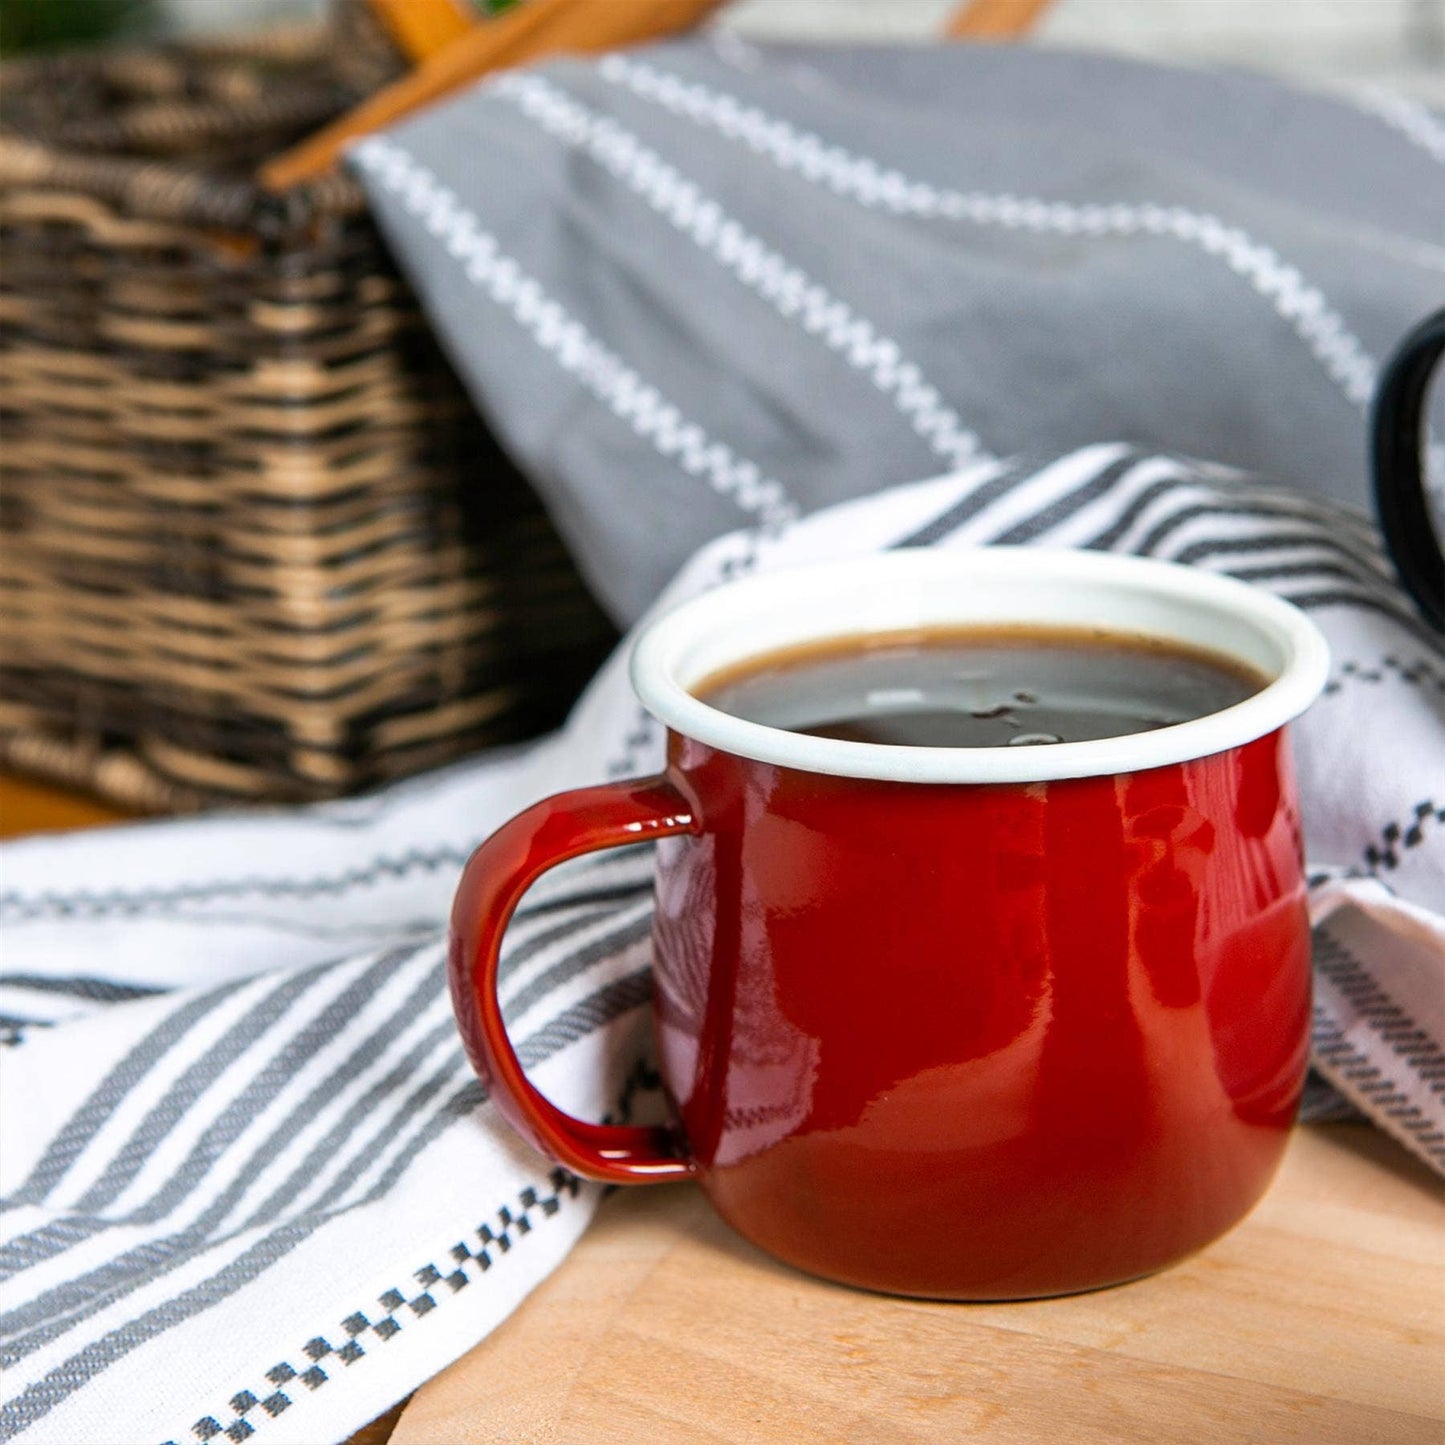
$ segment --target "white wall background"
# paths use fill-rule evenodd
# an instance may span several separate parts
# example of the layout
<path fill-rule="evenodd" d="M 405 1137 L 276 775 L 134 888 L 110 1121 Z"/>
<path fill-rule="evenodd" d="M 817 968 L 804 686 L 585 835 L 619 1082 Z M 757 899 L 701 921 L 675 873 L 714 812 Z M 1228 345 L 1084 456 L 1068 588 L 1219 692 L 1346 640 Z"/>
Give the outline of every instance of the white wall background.
<path fill-rule="evenodd" d="M 1163 60 L 1241 65 L 1320 85 L 1381 84 L 1445 109 L 1445 0 L 1055 0 L 1033 37 L 1044 44 L 1104 50 Z M 956 0 L 732 0 L 717 23 L 753 37 L 924 40 L 938 35 Z M 248 27 L 281 17 L 321 13 L 325 0 L 167 0 L 177 27 L 191 30 Z"/>
<path fill-rule="evenodd" d="M 1054 0 L 1031 37 L 1038 42 L 1075 48 L 1100 49 L 1146 58 L 1235 64 L 1328 85 L 1356 83 L 1387 84 L 1428 102 L 1445 106 L 1445 0 Z M 733 0 L 722 22 L 756 36 L 830 33 L 838 37 L 925 37 L 936 34 L 955 6 L 952 0 Z"/>

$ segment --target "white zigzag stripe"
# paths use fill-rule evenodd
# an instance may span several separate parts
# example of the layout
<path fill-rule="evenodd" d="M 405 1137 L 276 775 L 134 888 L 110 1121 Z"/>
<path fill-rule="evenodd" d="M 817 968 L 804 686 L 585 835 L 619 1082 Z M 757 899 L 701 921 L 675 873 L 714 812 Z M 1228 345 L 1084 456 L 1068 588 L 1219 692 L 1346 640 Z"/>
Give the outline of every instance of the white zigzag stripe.
<path fill-rule="evenodd" d="M 1377 118 L 1440 164 L 1445 165 L 1445 126 L 1427 107 L 1381 87 L 1363 86 L 1345 91 L 1346 96 L 1359 109 Z"/>
<path fill-rule="evenodd" d="M 508 255 L 447 186 L 402 148 L 382 137 L 370 137 L 352 150 L 349 156 L 375 176 L 461 263 L 468 279 L 511 315 L 557 363 L 660 453 L 771 527 L 796 518 L 799 510 L 778 481 L 765 476 L 756 464 L 738 456 L 724 443 L 710 439 L 701 426 L 685 419 L 677 408 L 593 336 Z"/>
<path fill-rule="evenodd" d="M 595 68 L 604 79 L 744 145 L 781 167 L 871 208 L 924 218 L 936 218 L 1038 233 L 1093 237 L 1147 235 L 1176 239 L 1220 260 L 1249 284 L 1287 322 L 1352 403 L 1364 409 L 1374 393 L 1378 366 L 1321 291 L 1271 248 L 1213 214 L 1151 203 L 1079 204 L 934 187 L 798 129 L 728 95 L 619 55 L 608 55 Z"/>
<path fill-rule="evenodd" d="M 955 469 L 971 462 L 993 459 L 915 364 L 904 359 L 899 345 L 744 228 L 715 201 L 610 117 L 600 115 L 535 75 L 511 73 L 492 84 L 489 92 L 515 103 L 523 114 L 566 144 L 581 149 L 773 307 L 866 376 L 897 407 L 933 452 Z"/>

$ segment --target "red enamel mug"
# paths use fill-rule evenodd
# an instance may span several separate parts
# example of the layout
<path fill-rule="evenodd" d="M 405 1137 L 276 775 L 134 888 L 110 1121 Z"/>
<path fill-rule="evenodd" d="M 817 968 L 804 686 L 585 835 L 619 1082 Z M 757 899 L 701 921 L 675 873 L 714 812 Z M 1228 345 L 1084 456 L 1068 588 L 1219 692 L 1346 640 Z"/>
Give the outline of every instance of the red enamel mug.
<path fill-rule="evenodd" d="M 632 654 L 633 687 L 669 731 L 664 772 L 553 796 L 506 823 L 469 861 L 453 909 L 450 966 L 453 1000 L 470 1058 L 508 1120 L 539 1149 L 583 1177 L 622 1184 L 695 1179 L 736 1231 L 779 1258 L 834 1281 L 914 1296 L 983 1300 L 1036 1297 L 1105 1286 L 1157 1270 L 1215 1240 L 1258 1201 L 1278 1164 L 1297 1106 L 1307 1063 L 1310 965 L 1299 812 L 1285 726 L 1318 696 L 1328 667 L 1325 641 L 1301 612 L 1262 591 L 1198 570 L 1106 554 L 1004 548 L 959 552 L 902 551 L 742 580 L 696 598 L 649 625 Z M 709 706 L 688 690 L 719 670 L 786 647 L 875 632 L 995 624 L 1101 628 L 1169 640 L 1233 657 L 1270 679 L 1259 692 L 1220 712 L 1134 736 L 1027 748 L 924 748 L 824 739 L 746 722 Z M 657 838 L 653 947 L 656 1047 L 673 1121 L 668 1127 L 599 1126 L 563 1114 L 530 1085 L 506 1036 L 496 994 L 499 943 L 514 905 L 542 870 L 580 853 Z"/>

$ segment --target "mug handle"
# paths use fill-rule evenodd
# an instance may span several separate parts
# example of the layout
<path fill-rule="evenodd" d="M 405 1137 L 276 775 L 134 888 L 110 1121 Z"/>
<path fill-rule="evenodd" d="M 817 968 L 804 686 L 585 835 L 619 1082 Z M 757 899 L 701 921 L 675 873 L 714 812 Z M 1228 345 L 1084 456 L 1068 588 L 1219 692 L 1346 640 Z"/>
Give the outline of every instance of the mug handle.
<path fill-rule="evenodd" d="M 656 776 L 578 789 L 545 799 L 506 822 L 474 852 L 463 873 L 451 915 L 448 974 L 454 1010 L 472 1064 L 508 1122 L 535 1147 L 581 1177 L 617 1184 L 669 1182 L 693 1177 L 697 1171 L 674 1131 L 664 1126 L 626 1126 L 586 1123 L 565 1113 L 540 1094 L 527 1079 L 506 1032 L 497 991 L 500 942 L 517 903 L 529 885 L 545 870 L 581 854 L 677 834 L 702 832 L 691 805 L 666 777 Z"/>
<path fill-rule="evenodd" d="M 1445 350 L 1445 313 L 1445 309 L 1427 318 L 1405 338 L 1380 379 L 1372 420 L 1372 453 L 1374 492 L 1380 525 L 1400 579 L 1428 622 L 1437 630 L 1445 631 L 1445 558 L 1432 524 L 1422 458 L 1422 429 L 1430 376 Z"/>

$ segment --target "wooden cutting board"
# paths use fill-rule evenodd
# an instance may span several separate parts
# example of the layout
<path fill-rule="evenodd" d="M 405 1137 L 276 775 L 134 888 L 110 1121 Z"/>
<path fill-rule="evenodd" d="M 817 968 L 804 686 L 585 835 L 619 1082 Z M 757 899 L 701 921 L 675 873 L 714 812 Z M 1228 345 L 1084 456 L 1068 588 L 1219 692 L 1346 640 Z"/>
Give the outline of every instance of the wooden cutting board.
<path fill-rule="evenodd" d="M 127 815 L 120 810 L 85 796 L 0 771 L 0 838 L 18 837 L 39 832 L 50 832 L 124 821 Z"/>
<path fill-rule="evenodd" d="M 730 1233 L 691 1185 L 613 1194 L 576 1250 L 500 1330 L 415 1394 L 391 1437 L 391 1445 L 477 1445 L 481 1442 L 678 1442 L 1065 1442 L 1303 1442 L 1307 1445 L 1440 1445 L 1445 1439 L 1445 1218 L 1439 1181 L 1389 1141 L 1364 1126 L 1299 1129 L 1272 1192 L 1247 1221 L 1206 1253 L 1154 1278 L 1086 1296 L 1010 1305 L 947 1305 L 874 1296 L 809 1279 L 767 1258 Z"/>

